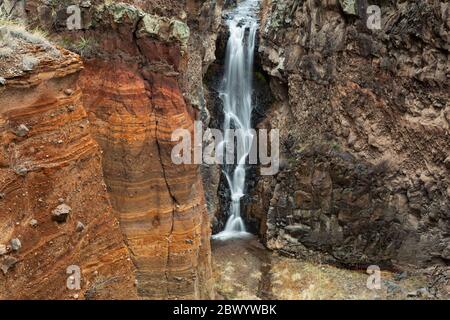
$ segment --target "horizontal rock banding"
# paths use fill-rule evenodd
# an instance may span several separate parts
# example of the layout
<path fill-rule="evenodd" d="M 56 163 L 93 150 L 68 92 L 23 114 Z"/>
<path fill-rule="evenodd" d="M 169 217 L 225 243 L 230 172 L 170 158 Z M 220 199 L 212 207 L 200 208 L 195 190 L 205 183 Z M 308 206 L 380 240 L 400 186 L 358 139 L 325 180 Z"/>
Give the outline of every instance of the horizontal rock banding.
<path fill-rule="evenodd" d="M 68 299 L 74 296 L 96 298 L 131 298 L 136 296 L 132 274 L 133 268 L 116 219 L 113 214 L 103 180 L 100 150 L 97 143 L 91 137 L 86 113 L 81 102 L 81 92 L 75 83 L 82 64 L 76 55 L 63 51 L 59 59 L 43 58 L 33 71 L 7 78 L 6 86 L 0 89 L 0 134 L 1 140 L 0 163 L 0 192 L 4 195 L 0 201 L 0 243 L 6 243 L 12 238 L 19 238 L 22 246 L 18 251 L 7 254 L 17 260 L 15 266 L 0 276 L 0 297 L 4 299 Z M 82 275 L 81 290 L 70 291 L 66 285 L 68 275 L 65 270 L 72 265 L 79 265 Z M 65 221 L 53 222 L 52 211 L 63 202 L 71 210 Z M 27 128 L 26 134 L 17 135 L 17 127 Z M 100 288 L 95 285 L 106 279 L 113 279 Z M 84 231 L 77 231 L 77 224 L 80 220 L 84 226 Z M 34 54 L 37 50 L 30 50 L 27 54 Z M 5 257 L 0 257 L 1 264 Z"/>
<path fill-rule="evenodd" d="M 185 103 L 175 78 L 151 72 L 145 73 L 146 79 L 128 65 L 115 62 L 113 69 L 109 63 L 96 61 L 87 65 L 81 81 L 84 93 L 84 102 L 88 109 L 91 122 L 95 130 L 95 135 L 104 152 L 104 171 L 113 206 L 119 217 L 137 269 L 138 290 L 141 295 L 154 298 L 198 298 L 207 296 L 207 284 L 202 272 L 208 272 L 209 264 L 204 255 L 209 253 L 209 226 L 203 198 L 202 188 L 196 166 L 174 166 L 170 156 L 172 147 L 171 136 L 174 130 L 180 128 L 192 129 L 193 119 Z"/>
<path fill-rule="evenodd" d="M 191 128 L 195 113 L 185 102 L 180 87 L 189 94 L 188 100 L 192 101 L 198 90 L 188 90 L 189 86 L 201 87 L 203 50 L 207 49 L 208 61 L 214 58 L 214 31 L 207 26 L 211 24 L 209 13 L 212 9 L 220 21 L 220 12 L 214 9 L 216 1 L 190 1 L 186 3 L 155 0 L 145 1 L 106 2 L 94 0 L 91 4 L 81 6 L 83 38 L 88 46 L 82 48 L 78 47 L 80 32 L 67 32 L 66 23 L 67 16 L 65 4 L 39 4 L 35 1 L 27 1 L 26 11 L 34 15 L 33 22 L 51 29 L 50 33 L 72 50 L 79 52 L 84 58 L 97 57 L 89 63 L 81 84 L 85 95 L 75 88 L 71 95 L 79 99 L 81 93 L 88 108 L 89 120 L 93 123 L 95 139 L 100 145 L 103 153 L 102 166 L 110 200 L 119 219 L 137 267 L 137 289 L 144 298 L 212 298 L 209 238 L 210 234 L 208 218 L 204 207 L 203 192 L 196 167 L 174 167 L 169 159 L 173 143 L 169 140 L 173 128 Z M 55 149 L 55 154 L 48 152 L 32 166 L 44 170 L 56 165 L 69 164 L 72 156 Z M 85 162 L 84 155 L 88 156 L 89 135 L 77 134 L 76 142 L 70 139 L 72 153 L 80 153 L 81 163 Z M 35 85 L 45 77 L 42 71 L 39 78 L 30 73 L 17 80 L 17 85 Z M 70 113 L 88 131 L 87 120 L 80 113 L 77 105 Z M 193 43 L 188 24 L 202 29 L 202 34 L 197 33 Z M 34 126 L 29 134 L 35 135 L 37 129 L 44 131 L 50 128 Z M 38 108 L 51 110 L 53 105 L 47 101 Z M 53 69 L 48 66 L 47 73 L 54 78 Z M 60 61 L 60 65 L 69 61 L 67 57 Z M 208 33 L 208 40 L 203 39 L 203 33 Z M 63 125 L 58 115 L 58 125 Z"/>

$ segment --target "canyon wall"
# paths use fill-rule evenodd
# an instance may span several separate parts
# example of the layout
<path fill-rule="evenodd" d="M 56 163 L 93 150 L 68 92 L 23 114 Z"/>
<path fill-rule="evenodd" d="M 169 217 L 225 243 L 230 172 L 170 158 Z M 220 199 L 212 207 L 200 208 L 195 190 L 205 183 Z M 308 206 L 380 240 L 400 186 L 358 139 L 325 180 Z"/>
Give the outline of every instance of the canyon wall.
<path fill-rule="evenodd" d="M 221 61 L 209 69 L 215 59 L 216 41 L 223 55 L 227 36 L 221 22 L 222 0 L 76 1 L 82 13 L 79 30 L 67 30 L 69 1 L 32 1 L 15 8 L 14 16 L 22 18 L 32 28 L 38 26 L 47 30 L 51 39 L 62 47 L 56 47 L 40 35 L 28 33 L 16 26 L 0 27 L 0 298 L 84 298 L 205 299 L 214 297 L 211 269 L 210 228 L 211 214 L 223 221 L 227 190 L 220 188 L 220 167 L 175 166 L 171 159 L 171 134 L 176 129 L 192 129 L 197 118 L 216 128 L 221 112 L 210 107 L 219 105 L 214 90 L 221 72 Z M 255 82 L 256 101 L 265 108 L 256 110 L 260 128 L 279 129 L 281 136 L 281 171 L 274 177 L 258 176 L 248 184 L 251 190 L 245 214 L 247 220 L 270 248 L 288 255 L 353 266 L 379 264 L 384 266 L 450 264 L 450 156 L 449 57 L 450 5 L 444 1 L 375 1 L 381 8 L 381 29 L 368 28 L 367 0 L 263 0 Z M 82 290 L 67 290 L 67 267 L 78 264 L 82 273 Z M 202 86 L 208 67 L 211 74 L 209 91 Z M 271 95 L 262 75 L 260 67 L 269 80 Z"/>
<path fill-rule="evenodd" d="M 171 151 L 176 142 L 171 141 L 172 132 L 177 129 L 193 130 L 193 122 L 205 112 L 202 87 L 203 74 L 214 59 L 216 35 L 220 23 L 221 1 L 188 0 L 184 1 L 80 1 L 81 30 L 67 31 L 67 3 L 29 1 L 25 9 L 30 26 L 45 26 L 51 33 L 52 40 L 80 54 L 83 58 L 84 68 L 78 81 L 80 102 L 86 110 L 90 133 L 102 150 L 97 174 L 103 176 L 114 216 L 118 218 L 120 226 L 135 272 L 135 283 L 139 297 L 153 299 L 188 299 L 213 298 L 210 247 L 210 225 L 199 166 L 175 166 L 171 159 Z M 85 194 L 92 192 L 87 188 Z"/>
<path fill-rule="evenodd" d="M 323 260 L 348 265 L 413 265 L 448 264 L 450 260 L 450 142 L 449 69 L 450 5 L 445 1 L 374 1 L 381 9 L 381 29 L 367 28 L 373 13 L 367 11 L 368 1 L 265 0 L 263 4 L 259 51 L 263 67 L 269 76 L 275 101 L 260 127 L 281 129 L 282 171 L 275 177 L 259 177 L 247 213 L 247 220 L 255 224 L 268 247 L 297 257 L 313 257 L 320 251 Z"/>
<path fill-rule="evenodd" d="M 55 47 L 39 35 L 31 34 L 16 26 L 0 26 L 0 33 L 0 138 L 0 299 L 58 299 L 81 298 L 116 299 L 137 297 L 133 275 L 134 267 L 109 201 L 103 177 L 101 151 L 91 134 L 87 114 L 83 106 L 81 91 L 77 82 L 83 64 L 77 55 Z M 71 271 L 70 266 L 79 266 L 81 273 L 81 290 L 69 290 L 66 285 Z"/>
<path fill-rule="evenodd" d="M 137 270 L 138 291 L 141 295 L 154 298 L 211 298 L 210 272 L 209 219 L 205 205 L 201 181 L 197 166 L 177 166 L 172 163 L 171 152 L 174 143 L 170 141 L 172 132 L 178 128 L 192 130 L 197 111 L 185 102 L 180 85 L 180 73 L 186 71 L 188 60 L 187 43 L 189 35 L 189 27 L 183 22 L 144 13 L 127 5 L 124 10 L 112 4 L 101 17 L 102 25 L 97 25 L 94 31 L 103 34 L 100 46 L 107 57 L 98 57 L 88 61 L 81 80 L 85 104 L 95 131 L 94 135 L 104 150 L 104 171 L 113 206 L 118 215 Z M 121 33 L 115 32 L 116 24 Z"/>

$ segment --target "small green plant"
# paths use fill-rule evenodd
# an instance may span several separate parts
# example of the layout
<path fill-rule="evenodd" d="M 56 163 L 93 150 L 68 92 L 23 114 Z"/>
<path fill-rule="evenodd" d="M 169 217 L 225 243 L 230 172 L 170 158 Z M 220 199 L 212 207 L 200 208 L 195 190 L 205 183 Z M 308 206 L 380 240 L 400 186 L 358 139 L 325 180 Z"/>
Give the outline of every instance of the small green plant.
<path fill-rule="evenodd" d="M 80 56 L 84 57 L 91 56 L 95 51 L 97 47 L 97 43 L 94 39 L 87 37 L 81 37 L 77 40 L 73 40 L 72 38 L 65 36 L 67 37 L 60 38 L 58 42 L 59 45 L 66 49 L 74 52 L 79 54 Z"/>
<path fill-rule="evenodd" d="M 60 46 L 69 50 L 70 50 L 70 48 L 73 43 L 73 42 L 69 37 L 65 36 L 63 37 L 56 40 L 58 41 L 56 41 Z"/>
<path fill-rule="evenodd" d="M 91 38 L 81 37 L 78 41 L 73 44 L 71 48 L 74 52 L 78 53 L 80 56 L 84 57 L 92 55 L 95 51 L 95 49 L 97 46 L 97 44 L 95 40 Z"/>
<path fill-rule="evenodd" d="M 332 145 L 332 149 L 336 151 L 341 151 L 341 147 L 340 144 L 339 144 L 336 142 L 335 141 Z"/>
<path fill-rule="evenodd" d="M 266 82 L 266 79 L 263 73 L 258 71 L 255 71 L 254 74 L 256 80 L 262 82 Z"/>
<path fill-rule="evenodd" d="M 27 30 L 27 29 L 23 22 L 19 20 L 0 18 L 0 27 L 5 32 L 1 32 L 2 36 L 1 40 L 6 41 L 8 40 L 4 38 L 11 38 L 20 39 L 30 43 L 35 44 L 47 46 L 49 43 L 47 39 L 48 33 L 39 28 L 36 28 L 32 30 Z"/>
<path fill-rule="evenodd" d="M 45 30 L 40 28 L 41 27 L 35 27 L 35 28 L 29 31 L 31 33 L 35 35 L 41 37 L 39 38 L 47 39 L 49 38 L 49 34 L 48 31 Z"/>

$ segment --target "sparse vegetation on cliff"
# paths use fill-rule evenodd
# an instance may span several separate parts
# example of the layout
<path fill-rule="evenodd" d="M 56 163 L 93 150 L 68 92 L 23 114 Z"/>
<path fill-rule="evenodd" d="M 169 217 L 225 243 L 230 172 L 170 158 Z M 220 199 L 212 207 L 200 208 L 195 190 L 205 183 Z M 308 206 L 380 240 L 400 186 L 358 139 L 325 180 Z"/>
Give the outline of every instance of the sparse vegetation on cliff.
<path fill-rule="evenodd" d="M 54 46 L 51 42 L 47 40 L 46 33 L 39 29 L 27 30 L 26 26 L 18 20 L 6 19 L 0 19 L 0 71 L 4 76 L 13 77 L 32 70 L 40 64 L 40 58 L 33 52 L 40 52 L 40 56 L 45 56 L 50 59 L 57 60 L 61 58 L 61 53 L 59 49 Z"/>
<path fill-rule="evenodd" d="M 91 57 L 98 49 L 98 44 L 96 40 L 94 38 L 81 36 L 78 40 L 74 40 L 66 37 L 59 41 L 59 44 L 63 47 L 78 54 L 83 57 Z"/>
<path fill-rule="evenodd" d="M 29 30 L 27 28 L 21 21 L 12 19 L 0 19 L 0 52 L 3 51 L 3 54 L 0 54 L 0 56 L 6 57 L 6 52 L 9 52 L 11 55 L 21 44 L 21 42 L 30 44 L 35 45 L 45 50 L 53 50 L 54 46 L 47 40 L 48 34 L 44 31 L 42 29 L 36 28 Z"/>

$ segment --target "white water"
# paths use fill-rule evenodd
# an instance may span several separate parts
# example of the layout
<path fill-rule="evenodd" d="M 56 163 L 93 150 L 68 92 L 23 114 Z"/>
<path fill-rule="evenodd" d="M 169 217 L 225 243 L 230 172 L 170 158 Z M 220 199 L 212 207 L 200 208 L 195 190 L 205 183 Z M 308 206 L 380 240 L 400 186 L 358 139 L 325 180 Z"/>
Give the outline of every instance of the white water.
<path fill-rule="evenodd" d="M 251 149 L 254 136 L 252 131 L 251 121 L 253 108 L 252 101 L 252 79 L 256 33 L 258 26 L 257 14 L 260 0 L 245 0 L 238 4 L 236 9 L 230 12 L 227 21 L 230 34 L 228 41 L 225 64 L 225 71 L 221 93 L 221 98 L 223 102 L 224 119 L 223 130 L 231 129 L 240 130 L 237 139 L 235 154 L 241 156 L 237 161 L 236 166 L 226 166 L 224 172 L 226 176 L 231 194 L 231 202 L 229 210 L 229 217 L 224 230 L 212 238 L 216 239 L 225 240 L 232 238 L 238 238 L 249 235 L 246 231 L 245 225 L 241 215 L 241 200 L 244 196 L 246 181 L 246 161 Z M 226 137 L 222 148 L 226 148 L 227 143 L 234 143 L 234 141 L 228 141 Z"/>

